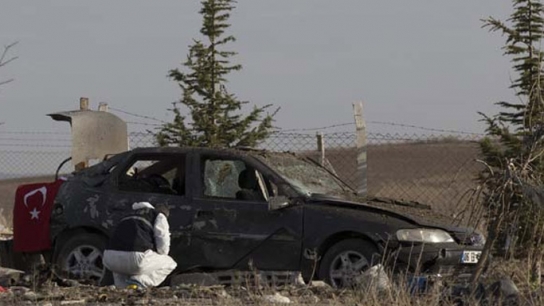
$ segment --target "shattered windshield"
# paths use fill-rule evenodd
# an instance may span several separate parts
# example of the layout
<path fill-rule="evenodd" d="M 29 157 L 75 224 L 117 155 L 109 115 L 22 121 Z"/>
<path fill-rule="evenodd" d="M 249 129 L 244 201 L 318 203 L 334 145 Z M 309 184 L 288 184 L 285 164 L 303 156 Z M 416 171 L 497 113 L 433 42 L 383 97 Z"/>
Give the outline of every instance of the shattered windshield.
<path fill-rule="evenodd" d="M 321 194 L 337 195 L 345 193 L 345 188 L 339 180 L 325 169 L 309 160 L 291 154 L 269 153 L 260 156 L 269 166 L 275 170 L 287 181 L 300 192 L 309 196 L 316 193 Z"/>

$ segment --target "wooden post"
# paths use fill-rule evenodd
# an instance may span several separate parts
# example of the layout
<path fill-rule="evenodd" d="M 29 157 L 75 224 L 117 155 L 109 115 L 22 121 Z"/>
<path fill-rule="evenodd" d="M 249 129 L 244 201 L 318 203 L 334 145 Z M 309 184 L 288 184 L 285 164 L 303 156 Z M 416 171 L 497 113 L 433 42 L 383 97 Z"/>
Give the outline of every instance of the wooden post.
<path fill-rule="evenodd" d="M 80 97 L 80 110 L 89 110 L 89 99 L 85 97 Z M 88 165 L 88 161 L 83 161 L 74 166 L 76 172 L 84 169 L 87 168 Z"/>
<path fill-rule="evenodd" d="M 356 191 L 359 196 L 367 196 L 367 145 L 366 124 L 364 120 L 363 113 L 363 102 L 353 103 L 354 116 L 356 128 L 357 140 L 356 146 L 357 148 L 357 186 Z"/>
<path fill-rule="evenodd" d="M 323 134 L 321 132 L 317 132 L 316 136 L 317 140 L 317 151 L 320 153 L 319 158 L 319 163 L 322 165 L 320 166 L 325 166 L 325 147 Z"/>

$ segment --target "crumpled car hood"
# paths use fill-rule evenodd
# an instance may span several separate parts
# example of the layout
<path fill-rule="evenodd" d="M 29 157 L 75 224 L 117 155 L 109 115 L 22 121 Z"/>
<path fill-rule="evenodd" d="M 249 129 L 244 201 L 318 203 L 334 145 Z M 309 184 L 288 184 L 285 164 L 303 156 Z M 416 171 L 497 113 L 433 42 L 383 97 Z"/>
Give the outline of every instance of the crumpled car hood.
<path fill-rule="evenodd" d="M 423 204 L 412 202 L 404 202 L 381 198 L 370 198 L 363 202 L 358 202 L 361 198 L 354 196 L 347 199 L 323 195 L 312 195 L 311 200 L 322 202 L 326 205 L 340 206 L 349 209 L 366 209 L 377 210 L 397 218 L 402 219 L 420 226 L 438 228 L 453 232 L 467 232 L 467 227 L 460 227 L 453 224 L 452 218 L 433 211 L 430 206 Z"/>

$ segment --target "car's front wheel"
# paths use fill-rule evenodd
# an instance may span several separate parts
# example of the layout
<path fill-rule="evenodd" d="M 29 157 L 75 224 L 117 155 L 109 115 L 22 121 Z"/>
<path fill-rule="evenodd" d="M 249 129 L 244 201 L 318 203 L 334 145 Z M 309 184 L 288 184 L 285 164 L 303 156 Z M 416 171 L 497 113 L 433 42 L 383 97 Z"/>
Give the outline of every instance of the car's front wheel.
<path fill-rule="evenodd" d="M 69 278 L 89 280 L 95 283 L 104 285 L 108 282 L 109 274 L 102 263 L 103 253 L 107 241 L 105 237 L 96 234 L 88 233 L 80 233 L 68 239 L 62 246 L 55 261 L 58 271 Z"/>
<path fill-rule="evenodd" d="M 336 243 L 326 251 L 320 264 L 319 273 L 319 278 L 323 280 L 327 283 L 336 288 L 347 288 L 357 286 L 357 281 L 361 274 L 374 264 L 377 264 L 378 256 L 378 250 L 373 244 L 361 239 L 346 239 Z"/>

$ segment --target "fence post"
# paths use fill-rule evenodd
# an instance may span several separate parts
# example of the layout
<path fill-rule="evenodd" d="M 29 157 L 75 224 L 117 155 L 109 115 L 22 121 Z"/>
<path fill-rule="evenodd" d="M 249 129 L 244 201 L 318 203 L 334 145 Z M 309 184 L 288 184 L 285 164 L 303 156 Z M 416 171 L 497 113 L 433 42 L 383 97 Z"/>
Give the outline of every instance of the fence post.
<path fill-rule="evenodd" d="M 321 132 L 317 132 L 316 136 L 317 140 L 317 151 L 320 153 L 319 158 L 319 162 L 321 166 L 325 166 L 325 147 L 323 134 Z"/>
<path fill-rule="evenodd" d="M 85 97 L 80 97 L 80 110 L 89 110 L 89 99 Z M 75 171 L 79 171 L 88 167 L 88 161 L 81 161 L 81 162 L 77 164 L 74 166 L 75 170 Z"/>
<path fill-rule="evenodd" d="M 357 149 L 357 177 L 358 175 L 356 191 L 358 195 L 363 196 L 367 196 L 367 145 L 366 124 L 364 120 L 363 113 L 363 102 L 353 103 L 354 118 L 356 127 L 357 141 L 356 145 Z"/>

